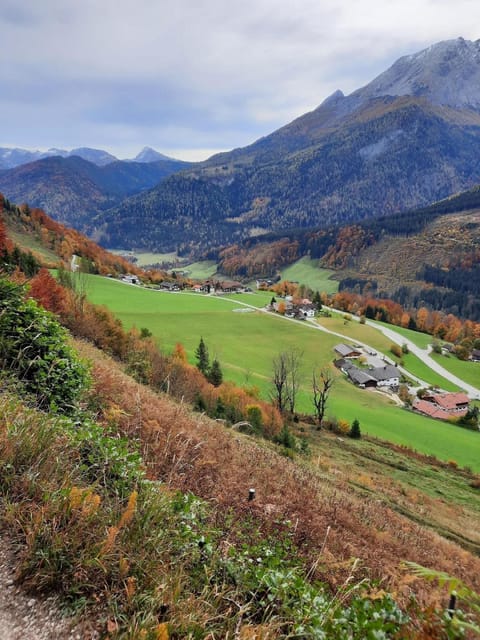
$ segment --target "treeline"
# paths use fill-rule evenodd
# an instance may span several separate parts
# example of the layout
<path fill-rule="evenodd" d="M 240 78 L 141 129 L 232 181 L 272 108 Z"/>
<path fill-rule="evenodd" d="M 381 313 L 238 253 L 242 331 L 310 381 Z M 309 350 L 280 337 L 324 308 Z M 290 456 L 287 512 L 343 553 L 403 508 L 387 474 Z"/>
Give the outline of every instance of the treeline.
<path fill-rule="evenodd" d="M 465 286 L 463 288 L 459 279 L 459 290 L 452 289 L 448 289 L 441 287 L 415 287 L 403 286 L 392 292 L 390 296 L 393 300 L 408 308 L 418 308 L 425 306 L 432 310 L 440 310 L 445 314 L 452 314 L 459 317 L 476 321 L 480 321 L 480 297 L 469 292 L 468 282 L 463 281 Z M 461 275 L 462 279 L 469 275 Z"/>
<path fill-rule="evenodd" d="M 73 254 L 77 255 L 81 262 L 82 269 L 87 272 L 105 275 L 109 273 L 115 275 L 129 273 L 144 274 L 141 270 L 119 256 L 114 255 L 100 247 L 81 233 L 56 222 L 41 209 L 31 208 L 27 205 L 16 206 L 10 202 L 0 193 L 0 215 L 9 226 L 16 231 L 26 234 L 36 239 L 42 247 L 54 253 L 61 260 L 69 264 Z M 57 266 L 58 261 L 50 263 L 43 255 L 42 261 L 44 265 L 51 267 Z M 15 246 L 11 242 L 9 247 L 3 246 L 4 250 L 15 251 Z M 31 270 L 21 269 L 32 276 Z"/>
<path fill-rule="evenodd" d="M 472 348 L 476 340 L 480 339 L 480 323 L 469 320 L 462 320 L 453 314 L 448 314 L 422 306 L 418 309 L 406 308 L 397 302 L 390 299 L 384 299 L 364 296 L 346 291 L 341 291 L 328 298 L 324 298 L 324 302 L 340 310 L 414 330 L 420 331 L 454 344 L 461 343 L 465 349 L 462 353 L 464 357 L 468 357 L 468 350 Z"/>

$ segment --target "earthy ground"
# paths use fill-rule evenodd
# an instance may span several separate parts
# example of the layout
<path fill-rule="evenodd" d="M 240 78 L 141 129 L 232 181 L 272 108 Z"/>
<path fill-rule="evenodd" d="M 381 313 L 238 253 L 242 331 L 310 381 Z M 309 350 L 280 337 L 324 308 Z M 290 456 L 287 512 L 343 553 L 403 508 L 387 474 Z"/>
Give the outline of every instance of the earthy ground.
<path fill-rule="evenodd" d="M 7 539 L 0 536 L 0 640 L 83 640 L 98 637 L 94 634 L 86 634 L 80 625 L 75 625 L 72 620 L 62 617 L 57 600 L 53 598 L 39 599 L 25 593 L 15 582 L 15 556 L 11 545 Z"/>

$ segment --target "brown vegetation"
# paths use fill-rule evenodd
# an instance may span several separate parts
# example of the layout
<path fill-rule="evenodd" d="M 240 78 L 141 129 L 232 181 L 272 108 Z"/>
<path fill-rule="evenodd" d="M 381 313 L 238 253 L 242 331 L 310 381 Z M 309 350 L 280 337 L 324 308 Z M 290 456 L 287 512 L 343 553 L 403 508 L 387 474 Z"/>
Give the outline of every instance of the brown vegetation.
<path fill-rule="evenodd" d="M 391 586 L 400 584 L 399 561 L 407 559 L 459 576 L 478 590 L 480 559 L 396 513 L 383 502 L 356 494 L 347 486 L 331 477 L 320 478 L 315 472 L 278 455 L 275 451 L 202 416 L 192 415 L 188 406 L 175 403 L 164 395 L 158 396 L 149 389 L 132 381 L 108 358 L 83 343 L 80 348 L 83 355 L 94 361 L 95 401 L 100 405 L 99 416 L 106 423 L 114 417 L 122 433 L 140 440 L 149 475 L 163 480 L 173 487 L 191 491 L 217 505 L 217 515 L 232 512 L 238 518 L 253 517 L 265 532 L 274 530 L 287 522 L 293 523 L 296 541 L 305 557 L 322 577 L 332 584 L 337 584 L 348 572 L 349 558 L 360 557 L 365 572 Z M 250 487 L 256 488 L 256 500 L 248 503 L 247 496 Z"/>

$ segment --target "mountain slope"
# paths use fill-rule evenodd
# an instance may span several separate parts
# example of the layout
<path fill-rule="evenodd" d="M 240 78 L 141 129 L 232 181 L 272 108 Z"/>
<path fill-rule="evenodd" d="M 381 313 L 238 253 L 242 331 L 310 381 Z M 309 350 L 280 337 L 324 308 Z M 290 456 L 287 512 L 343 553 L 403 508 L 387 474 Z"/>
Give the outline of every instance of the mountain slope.
<path fill-rule="evenodd" d="M 32 206 L 40 207 L 55 218 L 81 230 L 92 215 L 103 209 L 116 205 L 125 197 L 153 186 L 163 178 L 189 165 L 180 161 L 172 160 L 161 160 L 154 162 L 128 162 L 116 161 L 100 167 L 93 163 L 76 156 L 65 158 L 54 156 L 16 167 L 0 174 L 0 189 L 8 198 L 18 202 L 27 202 Z"/>
<path fill-rule="evenodd" d="M 120 223 L 123 234 L 127 233 L 131 245 L 153 249 L 169 250 L 180 244 L 195 251 L 206 238 L 208 247 L 276 229 L 341 224 L 421 206 L 472 186 L 480 180 L 480 160 L 477 151 L 480 140 L 480 91 L 476 80 L 480 73 L 479 44 L 459 39 L 435 45 L 421 53 L 402 59 L 373 82 L 349 96 L 336 92 L 316 109 L 247 147 L 218 155 L 179 176 L 165 180 L 157 187 L 100 216 L 95 225 L 104 231 L 103 242 L 118 244 Z M 192 190 L 192 181 L 202 186 Z M 201 199 L 195 196 L 196 189 L 201 191 Z M 215 237 L 210 236 L 215 223 Z"/>

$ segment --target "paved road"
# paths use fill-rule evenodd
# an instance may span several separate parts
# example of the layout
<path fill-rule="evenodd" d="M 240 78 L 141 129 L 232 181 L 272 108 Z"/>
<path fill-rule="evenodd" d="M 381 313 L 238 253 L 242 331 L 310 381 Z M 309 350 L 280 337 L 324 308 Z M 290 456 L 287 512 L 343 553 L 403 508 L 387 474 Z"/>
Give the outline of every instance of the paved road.
<path fill-rule="evenodd" d="M 429 349 L 422 349 L 406 338 L 392 329 L 380 325 L 367 319 L 365 323 L 380 331 L 393 342 L 400 345 L 406 344 L 411 352 L 418 357 L 431 369 L 443 377 L 464 390 L 471 399 L 480 399 L 480 389 L 469 384 L 453 374 L 444 368 L 429 355 Z M 322 331 L 335 336 L 345 341 L 350 342 L 352 341 L 351 337 L 337 332 L 332 331 L 316 323 L 314 319 L 310 319 L 307 321 L 302 321 L 291 318 L 286 318 L 278 314 L 272 314 L 264 308 L 260 308 L 242 301 L 236 300 L 232 297 L 215 296 L 219 300 L 227 300 L 241 306 L 248 307 L 253 310 L 268 313 L 282 320 L 293 322 L 305 327 Z M 422 380 L 413 375 L 406 369 L 399 367 L 400 371 L 410 378 L 416 380 L 419 386 L 424 387 L 430 386 L 428 382 Z M 202 294 L 181 292 L 181 295 L 191 295 L 197 297 Z M 358 343 L 371 350 L 371 348 L 367 343 Z M 359 321 L 358 317 L 352 316 L 353 320 Z M 330 310 L 335 313 L 339 313 L 338 310 Z M 176 295 L 177 291 L 171 294 Z M 387 362 L 389 359 L 385 355 Z"/>
<path fill-rule="evenodd" d="M 381 326 L 367 319 L 366 323 L 380 331 L 393 342 L 400 345 L 406 344 L 410 352 L 418 357 L 431 369 L 462 389 L 473 399 L 480 399 L 480 389 L 467 383 L 447 370 L 429 355 L 431 348 L 423 349 L 414 344 L 414 343 L 392 329 Z M 479 378 L 480 376 L 480 366 L 479 368 Z"/>

